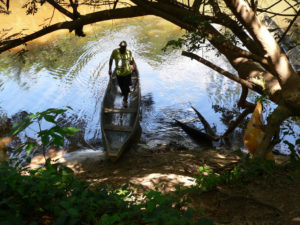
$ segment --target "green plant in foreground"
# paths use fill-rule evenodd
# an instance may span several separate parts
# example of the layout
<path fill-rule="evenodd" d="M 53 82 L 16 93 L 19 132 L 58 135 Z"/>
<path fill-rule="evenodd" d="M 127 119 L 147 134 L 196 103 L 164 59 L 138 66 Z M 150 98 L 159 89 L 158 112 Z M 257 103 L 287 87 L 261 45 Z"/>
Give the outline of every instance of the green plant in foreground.
<path fill-rule="evenodd" d="M 197 221 L 192 219 L 194 214 L 193 210 L 189 209 L 183 210 L 182 208 L 187 203 L 174 196 L 166 195 L 156 191 L 151 191 L 146 194 L 146 199 L 143 203 L 139 203 L 125 200 L 130 192 L 130 189 L 119 189 L 115 190 L 102 186 L 97 186 L 89 187 L 89 183 L 76 179 L 70 169 L 58 164 L 51 164 L 49 158 L 44 168 L 26 171 L 30 174 L 25 176 L 22 171 L 9 165 L 6 161 L 0 165 L 0 224 L 18 225 L 27 224 L 51 224 L 60 225 L 93 224 L 110 225 L 120 224 L 127 225 L 149 224 L 188 225 L 213 225 L 211 220 L 204 218 Z"/>
<path fill-rule="evenodd" d="M 103 186 L 94 186 L 91 188 L 88 182 L 78 180 L 74 175 L 72 170 L 65 166 L 58 164 L 51 164 L 51 158 L 47 159 L 44 167 L 36 170 L 21 169 L 13 166 L 7 162 L 0 163 L 0 225 L 32 225 L 39 224 L 72 225 L 86 224 L 113 225 L 119 224 L 126 225 L 133 225 L 146 224 L 159 225 L 163 224 L 174 225 L 213 225 L 212 221 L 203 217 L 200 220 L 192 219 L 195 212 L 185 205 L 188 202 L 180 197 L 163 194 L 157 191 L 151 191 L 147 193 L 145 201 L 141 202 L 129 200 L 130 189 L 124 188 L 114 190 Z M 57 117 L 67 111 L 64 109 L 48 109 L 46 111 L 34 114 L 30 114 L 27 118 L 14 125 L 10 135 L 15 135 L 23 131 L 30 125 L 36 121 L 39 125 L 38 137 L 40 137 L 43 148 L 44 154 L 47 147 L 54 145 L 63 146 L 65 136 L 74 135 L 79 129 L 72 127 L 63 128 L 58 126 Z M 19 150 L 23 148 L 30 152 L 37 143 L 27 142 Z M 44 120 L 54 125 L 47 129 L 42 129 L 41 122 Z"/>
<path fill-rule="evenodd" d="M 59 146 L 64 147 L 64 140 L 66 136 L 74 136 L 80 129 L 73 127 L 62 127 L 59 125 L 58 118 L 64 114 L 68 110 L 66 109 L 51 108 L 42 112 L 38 112 L 34 114 L 30 114 L 24 119 L 17 123 L 13 125 L 12 129 L 9 135 L 14 136 L 25 130 L 27 128 L 33 123 L 37 123 L 39 128 L 37 135 L 40 139 L 42 146 L 43 155 L 46 156 L 46 150 L 51 146 Z M 34 147 L 35 147 L 39 144 L 35 141 L 27 141 L 21 145 L 15 152 L 20 152 L 25 151 L 28 153 L 30 153 Z M 46 121 L 51 128 L 46 129 L 42 129 L 42 123 Z M 66 107 L 70 109 L 72 107 Z"/>

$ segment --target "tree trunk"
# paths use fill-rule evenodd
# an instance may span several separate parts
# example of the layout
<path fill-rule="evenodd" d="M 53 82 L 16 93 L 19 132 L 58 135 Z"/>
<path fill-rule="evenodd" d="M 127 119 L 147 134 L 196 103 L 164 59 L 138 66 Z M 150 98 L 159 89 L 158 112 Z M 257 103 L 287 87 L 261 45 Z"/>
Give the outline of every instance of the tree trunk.
<path fill-rule="evenodd" d="M 293 69 L 289 62 L 287 57 L 282 51 L 275 39 L 265 26 L 257 17 L 247 3 L 243 0 L 225 0 L 226 5 L 227 5 L 251 35 L 255 41 L 264 51 L 265 55 L 268 59 L 270 67 L 272 73 L 277 79 L 281 87 L 282 91 L 283 100 L 289 107 L 294 109 L 295 112 L 300 112 L 300 78 L 298 74 Z"/>

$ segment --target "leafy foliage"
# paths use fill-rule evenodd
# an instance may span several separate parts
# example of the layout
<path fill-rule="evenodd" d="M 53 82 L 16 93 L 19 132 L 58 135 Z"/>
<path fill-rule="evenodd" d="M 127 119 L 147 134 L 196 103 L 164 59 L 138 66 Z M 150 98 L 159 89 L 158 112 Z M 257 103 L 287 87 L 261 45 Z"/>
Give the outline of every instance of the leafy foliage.
<path fill-rule="evenodd" d="M 180 48 L 184 47 L 190 52 L 194 52 L 200 49 L 205 48 L 206 51 L 213 50 L 215 50 L 215 47 L 206 41 L 211 41 L 212 37 L 208 35 L 204 28 L 213 22 L 210 20 L 205 20 L 197 15 L 193 16 L 191 16 L 184 19 L 186 21 L 190 23 L 195 23 L 197 24 L 197 28 L 196 30 L 192 32 L 188 32 L 181 37 L 176 40 L 173 40 L 169 41 L 163 49 L 163 51 L 166 51 L 168 47 L 177 48 L 181 49 Z M 224 27 L 220 28 L 220 33 L 223 35 L 218 38 L 214 37 L 214 40 L 218 42 L 223 42 L 226 40 L 231 42 L 232 44 L 237 45 L 240 43 L 238 39 L 228 28 Z M 220 56 L 220 54 L 218 51 L 215 55 Z"/>
<path fill-rule="evenodd" d="M 38 9 L 38 5 L 42 6 L 46 1 L 47 0 L 27 0 L 27 1 L 22 7 L 22 8 L 26 8 L 26 13 L 27 15 L 32 14 L 33 16 L 36 12 L 37 14 Z"/>
<path fill-rule="evenodd" d="M 0 1 L 0 15 L 1 13 L 5 14 L 9 14 L 10 13 L 9 8 L 10 0 L 5 0 L 7 1 L 1 0 Z"/>
<path fill-rule="evenodd" d="M 139 224 L 145 224 L 196 225 L 211 225 L 213 221 L 203 218 L 197 221 L 191 219 L 194 212 L 189 208 L 182 210 L 188 201 L 182 200 L 177 196 L 165 195 L 154 190 L 147 193 L 143 202 L 132 201 L 128 196 L 133 192 L 127 187 L 115 190 L 102 186 L 95 186 L 91 188 L 89 183 L 76 179 L 71 169 L 60 164 L 51 164 L 51 158 L 46 160 L 45 167 L 33 170 L 22 169 L 13 167 L 7 162 L 0 163 L 0 224 L 20 225 L 25 224 L 44 224 L 65 225 L 88 224 L 99 224 L 103 225 L 126 224 L 130 225 Z M 38 131 L 38 134 L 44 147 L 52 145 L 64 146 L 63 138 L 68 135 L 73 135 L 79 130 L 74 127 L 63 128 L 58 125 L 57 117 L 66 112 L 66 109 L 52 109 L 28 115 L 25 119 L 14 125 L 10 135 L 15 135 L 23 131 L 31 124 L 35 122 L 39 123 L 43 120 L 53 124 L 51 128 Z M 28 153 L 36 144 L 28 142 L 24 144 Z"/>
<path fill-rule="evenodd" d="M 152 191 L 147 194 L 145 202 L 141 203 L 137 203 L 133 201 L 126 201 L 125 198 L 132 192 L 128 189 L 122 189 L 112 190 L 104 186 L 97 186 L 90 188 L 87 182 L 77 180 L 74 176 L 69 168 L 56 164 L 51 164 L 48 159 L 44 169 L 40 169 L 27 171 L 29 175 L 23 175 L 24 171 L 11 167 L 7 162 L 0 165 L 0 218 L 1 224 L 19 225 L 26 224 L 54 224 L 58 225 L 85 224 L 104 224 L 108 225 L 119 224 L 126 224 L 130 225 L 139 224 L 166 224 L 187 225 L 191 224 L 208 225 L 212 224 L 212 221 L 204 218 L 198 221 L 192 221 L 193 212 L 192 209 L 182 210 L 182 206 L 185 205 L 186 201 L 181 201 L 177 198 L 169 195 L 165 195 L 156 191 Z"/>
<path fill-rule="evenodd" d="M 27 128 L 33 123 L 38 124 L 39 130 L 37 133 L 39 140 L 30 139 L 30 140 L 23 143 L 15 150 L 16 155 L 24 152 L 28 153 L 15 161 L 16 166 L 20 165 L 23 161 L 22 158 L 25 158 L 28 163 L 32 159 L 27 155 L 33 152 L 34 149 L 38 150 L 37 146 L 42 145 L 42 150 L 44 157 L 46 154 L 46 152 L 49 147 L 56 146 L 64 147 L 65 141 L 65 137 L 69 136 L 73 136 L 80 130 L 75 127 L 61 127 L 59 124 L 59 117 L 64 115 L 67 109 L 50 108 L 42 112 L 38 112 L 34 114 L 30 114 L 24 119 L 13 125 L 13 126 L 8 136 L 13 136 L 17 135 L 22 132 Z M 44 122 L 47 123 L 48 127 L 43 129 L 42 123 Z M 66 108 L 71 109 L 71 106 Z"/>
<path fill-rule="evenodd" d="M 34 123 L 38 123 L 40 130 L 36 133 L 41 140 L 42 145 L 45 149 L 50 146 L 56 145 L 57 146 L 64 146 L 64 137 L 69 136 L 74 136 L 80 129 L 73 127 L 62 127 L 58 125 L 58 116 L 60 116 L 68 110 L 66 109 L 61 109 L 51 108 L 41 112 L 36 112 L 38 113 L 28 115 L 26 118 L 17 123 L 13 125 L 9 135 L 14 136 L 25 130 L 29 126 Z M 24 150 L 28 153 L 38 144 L 34 142 L 26 142 L 17 150 L 19 151 Z M 46 121 L 51 124 L 54 125 L 48 129 L 42 129 L 41 124 L 42 121 Z"/>
<path fill-rule="evenodd" d="M 240 163 L 232 169 L 228 171 L 223 172 L 220 174 L 214 173 L 207 167 L 199 167 L 199 174 L 195 176 L 197 184 L 198 184 L 202 191 L 207 191 L 215 189 L 217 185 L 230 184 L 244 184 L 252 182 L 259 184 L 261 182 L 261 178 L 268 175 L 268 179 L 272 179 L 272 175 L 281 168 L 275 164 L 274 161 L 271 161 L 258 158 L 254 159 L 247 159 L 243 162 Z"/>

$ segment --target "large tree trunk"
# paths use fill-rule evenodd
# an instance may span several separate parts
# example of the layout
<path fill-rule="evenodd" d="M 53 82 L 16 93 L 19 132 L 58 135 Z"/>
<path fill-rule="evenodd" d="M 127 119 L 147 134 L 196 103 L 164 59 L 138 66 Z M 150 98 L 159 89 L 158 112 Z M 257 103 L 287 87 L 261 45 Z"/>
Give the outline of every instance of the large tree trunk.
<path fill-rule="evenodd" d="M 300 113 L 300 76 L 293 69 L 286 55 L 282 51 L 275 39 L 265 26 L 257 17 L 248 4 L 243 0 L 225 0 L 227 5 L 251 35 L 255 41 L 260 47 L 264 52 L 268 60 L 272 74 L 276 77 L 281 87 L 282 91 L 283 100 L 290 108 L 294 109 L 295 113 Z"/>

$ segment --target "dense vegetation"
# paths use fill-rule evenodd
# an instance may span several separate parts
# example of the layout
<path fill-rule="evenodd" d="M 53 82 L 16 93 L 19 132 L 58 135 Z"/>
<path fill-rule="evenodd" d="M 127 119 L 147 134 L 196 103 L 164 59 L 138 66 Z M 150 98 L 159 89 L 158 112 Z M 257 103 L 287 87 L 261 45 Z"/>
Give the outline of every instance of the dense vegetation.
<path fill-rule="evenodd" d="M 171 195 L 165 195 L 156 191 L 152 191 L 146 194 L 146 198 L 143 202 L 138 202 L 130 200 L 131 191 L 125 187 L 115 190 L 102 186 L 95 186 L 89 189 L 89 183 L 76 179 L 71 170 L 66 167 L 56 164 L 51 164 L 49 159 L 44 168 L 35 170 L 25 171 L 12 167 L 7 162 L 0 165 L 0 212 L 1 224 L 19 225 L 24 224 L 105 224 L 170 224 L 178 225 L 181 224 L 191 224 L 208 225 L 213 223 L 210 220 L 203 218 L 196 220 L 190 220 L 194 213 L 192 209 L 182 210 L 187 201 Z"/>
<path fill-rule="evenodd" d="M 197 185 L 189 188 L 177 186 L 175 192 L 164 194 L 156 190 L 141 194 L 135 193 L 133 188 L 128 185 L 117 189 L 113 189 L 106 186 L 92 185 L 85 181 L 77 179 L 71 169 L 61 164 L 53 163 L 49 157 L 42 168 L 31 170 L 25 167 L 15 167 L 16 158 L 0 163 L 0 224 L 18 225 L 25 224 L 109 224 L 166 224 L 170 225 L 191 224 L 206 225 L 213 224 L 212 220 L 206 218 L 204 212 L 198 209 L 193 209 L 191 199 L 203 192 L 214 190 L 220 185 L 242 185 L 254 182 L 258 184 L 264 180 L 273 181 L 280 178 L 283 182 L 292 182 L 300 177 L 300 162 L 299 155 L 292 149 L 296 146 L 290 143 L 290 149 L 295 153 L 291 155 L 291 163 L 280 167 L 272 161 L 266 161 L 262 159 L 251 159 L 247 157 L 242 161 L 219 173 L 213 172 L 207 167 L 199 167 L 199 174 L 195 176 Z M 73 127 L 60 127 L 58 123 L 60 117 L 65 113 L 67 109 L 48 109 L 48 110 L 29 115 L 13 127 L 11 134 L 16 135 L 24 130 L 33 123 L 40 123 L 40 129 L 38 135 L 41 139 L 40 151 L 46 156 L 45 152 L 52 146 L 63 146 L 65 136 L 74 135 L 78 130 Z M 21 149 L 30 151 L 39 144 L 37 143 L 27 142 L 21 145 Z M 51 122 L 53 126 L 47 129 L 43 129 L 42 122 Z M 282 172 L 286 174 L 282 177 L 276 176 Z"/>
<path fill-rule="evenodd" d="M 127 186 L 116 190 L 103 186 L 92 186 L 87 182 L 78 180 L 73 174 L 72 170 L 64 166 L 57 164 L 51 164 L 49 159 L 46 163 L 44 168 L 33 170 L 23 170 L 10 166 L 8 162 L 5 162 L 0 165 L 0 216 L 1 220 L 0 224 L 81 224 L 172 224 L 176 225 L 185 224 L 193 224 L 206 225 L 213 224 L 212 220 L 205 218 L 202 211 L 196 211 L 188 207 L 190 198 L 202 192 L 214 190 L 218 185 L 243 185 L 255 182 L 257 184 L 266 180 L 272 182 L 277 179 L 281 179 L 281 182 L 292 182 L 296 179 L 300 179 L 300 165 L 299 160 L 291 164 L 284 166 L 277 166 L 272 162 L 259 161 L 251 162 L 249 160 L 239 164 L 230 170 L 221 172 L 220 174 L 212 173 L 207 167 L 199 168 L 199 175 L 196 176 L 197 182 L 197 186 L 189 188 L 177 187 L 177 192 L 166 194 L 153 190 L 139 198 L 133 194 L 133 190 Z M 283 177 L 277 177 L 282 172 L 287 174 Z"/>

